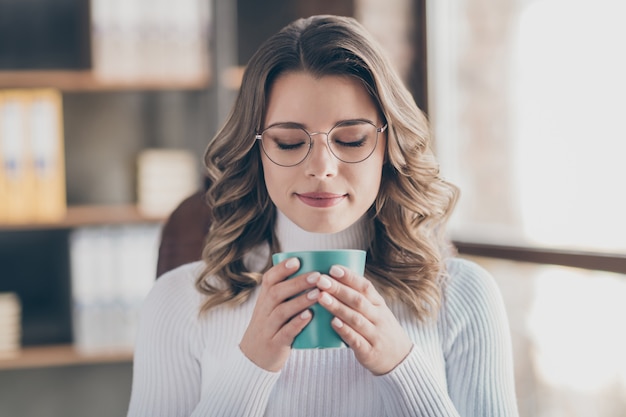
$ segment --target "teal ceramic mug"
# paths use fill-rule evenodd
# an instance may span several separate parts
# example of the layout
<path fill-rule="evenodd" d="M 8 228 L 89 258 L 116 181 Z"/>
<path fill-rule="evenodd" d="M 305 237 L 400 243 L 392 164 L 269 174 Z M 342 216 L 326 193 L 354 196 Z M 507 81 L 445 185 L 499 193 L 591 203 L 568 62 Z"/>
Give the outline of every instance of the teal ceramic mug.
<path fill-rule="evenodd" d="M 305 273 L 316 271 L 321 273 L 328 274 L 330 269 L 333 265 L 341 265 L 346 267 L 358 274 L 364 275 L 366 252 L 361 250 L 324 250 L 322 251 L 304 251 L 284 252 L 273 254 L 272 259 L 274 265 L 293 257 L 298 258 L 300 262 L 300 268 L 292 277 Z M 318 303 L 311 307 L 313 315 L 311 322 L 297 335 L 293 343 L 292 347 L 296 349 L 314 349 L 347 347 L 344 342 L 331 326 L 332 315 Z"/>

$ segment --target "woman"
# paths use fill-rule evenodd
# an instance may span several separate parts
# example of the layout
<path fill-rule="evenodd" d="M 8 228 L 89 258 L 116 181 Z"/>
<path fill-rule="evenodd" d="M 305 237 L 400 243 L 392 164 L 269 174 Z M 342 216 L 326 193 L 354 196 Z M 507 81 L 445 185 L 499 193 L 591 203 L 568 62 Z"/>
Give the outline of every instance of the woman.
<path fill-rule="evenodd" d="M 225 125 L 209 145 L 205 157 L 210 183 L 206 198 L 213 214 L 202 262 L 184 265 L 160 277 L 144 305 L 136 348 L 130 416 L 517 416 L 509 335 L 501 297 L 491 277 L 474 264 L 451 257 L 445 243 L 444 226 L 456 199 L 456 188 L 440 178 L 430 147 L 426 120 L 374 42 L 358 23 L 349 17 L 319 16 L 295 21 L 263 44 L 248 64 L 234 109 Z M 329 274 L 304 274 L 285 280 L 300 267 L 296 258 L 271 266 L 271 254 L 280 251 L 341 248 L 368 250 L 365 278 L 343 267 L 333 267 Z M 334 315 L 333 326 L 350 349 L 291 350 L 293 339 L 311 320 L 310 306 L 318 302 Z"/>

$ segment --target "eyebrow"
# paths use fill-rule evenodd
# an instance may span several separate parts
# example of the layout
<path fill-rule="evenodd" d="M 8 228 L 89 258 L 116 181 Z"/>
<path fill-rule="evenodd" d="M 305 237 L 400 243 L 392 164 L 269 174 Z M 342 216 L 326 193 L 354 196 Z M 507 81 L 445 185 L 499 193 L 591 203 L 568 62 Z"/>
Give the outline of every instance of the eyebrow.
<path fill-rule="evenodd" d="M 302 129 L 308 131 L 306 125 L 297 122 L 293 122 L 287 121 L 289 122 L 276 122 L 271 124 L 263 129 L 264 130 L 280 125 L 282 127 L 290 129 Z M 354 125 L 364 123 L 370 123 L 376 126 L 376 124 L 374 121 L 364 118 L 357 118 L 355 119 L 350 119 L 340 120 L 333 124 L 333 128 L 339 124 Z"/>

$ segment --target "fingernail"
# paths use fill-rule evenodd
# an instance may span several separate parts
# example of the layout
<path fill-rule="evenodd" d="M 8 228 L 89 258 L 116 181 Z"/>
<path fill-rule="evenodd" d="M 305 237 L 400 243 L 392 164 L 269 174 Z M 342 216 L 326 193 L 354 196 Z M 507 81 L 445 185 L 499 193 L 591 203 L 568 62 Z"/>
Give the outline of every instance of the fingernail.
<path fill-rule="evenodd" d="M 319 288 L 324 289 L 329 289 L 331 286 L 331 282 L 327 277 L 322 275 L 322 276 L 319 277 L 318 284 Z"/>
<path fill-rule="evenodd" d="M 345 272 L 344 270 L 339 267 L 335 265 L 331 267 L 330 271 L 329 271 L 331 275 L 337 278 L 340 278 L 344 276 Z"/>
<path fill-rule="evenodd" d="M 307 293 L 307 298 L 310 300 L 318 299 L 316 298 L 318 297 L 320 292 L 319 289 L 315 288 Z"/>
<path fill-rule="evenodd" d="M 297 267 L 299 264 L 299 262 L 298 258 L 290 258 L 285 264 L 285 266 L 289 269 L 291 269 Z"/>
<path fill-rule="evenodd" d="M 322 304 L 328 305 L 332 304 L 333 301 L 331 296 L 326 293 L 324 293 L 321 298 L 320 301 Z"/>
<path fill-rule="evenodd" d="M 312 284 L 316 283 L 320 275 L 320 273 L 318 272 L 314 272 L 307 277 L 306 280 L 308 283 Z"/>
<path fill-rule="evenodd" d="M 300 318 L 304 320 L 305 320 L 311 317 L 311 313 L 310 310 L 307 309 L 300 314 Z"/>
<path fill-rule="evenodd" d="M 344 324 L 343 323 L 339 318 L 335 317 L 336 318 L 333 318 L 332 322 L 336 328 L 342 328 Z"/>

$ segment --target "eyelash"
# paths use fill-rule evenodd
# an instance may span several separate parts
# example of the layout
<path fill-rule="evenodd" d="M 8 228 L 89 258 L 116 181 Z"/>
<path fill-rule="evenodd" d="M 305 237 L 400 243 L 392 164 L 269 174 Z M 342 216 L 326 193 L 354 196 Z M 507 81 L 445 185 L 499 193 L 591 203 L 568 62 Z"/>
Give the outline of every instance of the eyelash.
<path fill-rule="evenodd" d="M 362 139 L 360 140 L 351 142 L 347 142 L 335 141 L 338 145 L 345 147 L 355 148 L 364 146 L 365 140 L 367 139 Z"/>
<path fill-rule="evenodd" d="M 306 145 L 304 143 L 292 144 L 285 144 L 277 143 L 277 147 L 281 150 L 295 150 L 304 145 Z"/>

